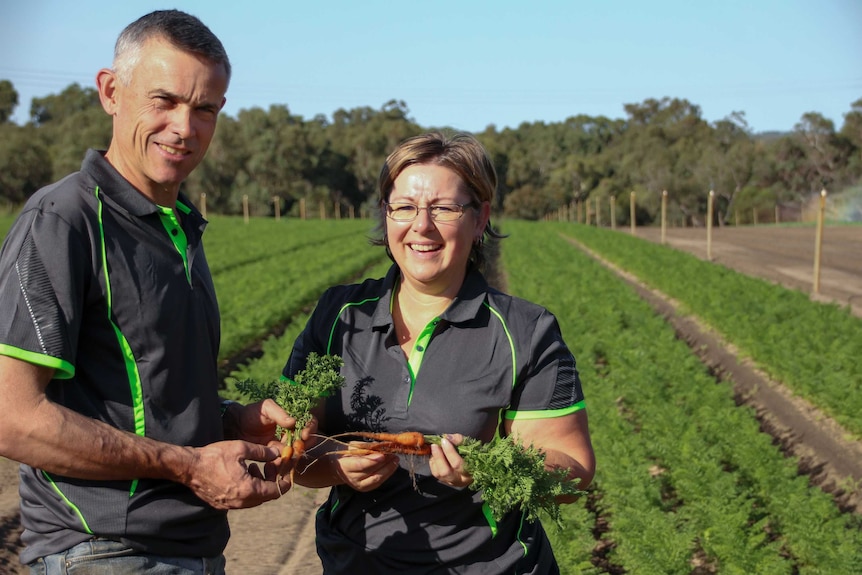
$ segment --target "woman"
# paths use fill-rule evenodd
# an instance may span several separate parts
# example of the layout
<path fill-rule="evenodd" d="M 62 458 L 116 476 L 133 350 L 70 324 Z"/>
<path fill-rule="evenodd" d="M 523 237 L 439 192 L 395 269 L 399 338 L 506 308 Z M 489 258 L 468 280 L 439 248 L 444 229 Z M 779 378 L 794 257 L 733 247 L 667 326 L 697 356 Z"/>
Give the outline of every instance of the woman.
<path fill-rule="evenodd" d="M 544 450 L 547 465 L 564 469 L 585 488 L 593 476 L 595 463 L 575 360 L 564 344 L 555 318 L 544 308 L 491 289 L 480 272 L 485 236 L 500 238 L 488 222 L 497 176 L 484 148 L 471 135 L 430 133 L 405 140 L 386 160 L 379 178 L 382 243 L 394 262 L 385 278 L 331 288 L 323 295 L 283 369 L 288 378 L 304 368 L 308 353 L 335 354 L 344 359 L 345 388 L 316 411 L 320 433 L 330 436 L 355 431 L 390 432 L 413 431 L 447 436 L 440 446 L 433 445 L 431 458 L 389 455 L 343 456 L 331 441 L 310 450 L 315 459 L 295 480 L 308 487 L 333 487 L 317 518 L 317 545 L 325 573 L 559 573 L 542 524 L 523 520 L 521 511 L 512 511 L 499 524 L 483 512 L 481 494 L 467 488 L 472 481 L 455 447 L 465 435 L 489 442 L 498 432 Z"/>

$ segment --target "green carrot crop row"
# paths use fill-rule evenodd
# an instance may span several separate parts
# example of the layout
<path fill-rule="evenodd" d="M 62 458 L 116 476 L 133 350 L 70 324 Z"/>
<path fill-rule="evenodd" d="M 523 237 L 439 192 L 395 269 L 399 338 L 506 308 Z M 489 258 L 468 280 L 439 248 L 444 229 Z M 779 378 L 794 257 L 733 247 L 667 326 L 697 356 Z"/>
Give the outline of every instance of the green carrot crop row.
<path fill-rule="evenodd" d="M 606 561 L 631 573 L 691 573 L 697 565 L 716 573 L 862 573 L 862 532 L 858 518 L 840 512 L 829 496 L 798 475 L 795 460 L 785 458 L 767 435 L 760 432 L 752 411 L 735 405 L 729 385 L 717 383 L 668 325 L 619 278 L 560 237 L 554 226 L 506 221 L 503 256 L 510 292 L 547 305 L 557 316 L 567 342 L 573 348 L 584 383 L 598 463 L 594 488 L 598 517 L 609 525 L 601 547 Z M 597 526 L 570 520 L 563 536 L 552 535 L 559 555 Z M 590 555 L 571 556 L 563 572 L 585 574 Z"/>
<path fill-rule="evenodd" d="M 370 221 L 348 220 L 337 222 L 320 221 L 310 222 L 261 220 L 246 224 L 239 218 L 217 218 L 211 224 L 212 238 L 206 237 L 207 258 L 215 271 L 214 280 L 221 308 L 222 330 L 221 357 L 230 357 L 260 340 L 276 326 L 283 325 L 304 308 L 311 308 L 325 288 L 361 274 L 369 266 L 387 258 L 382 250 L 370 245 L 367 239 L 372 225 Z"/>
<path fill-rule="evenodd" d="M 814 302 L 803 292 L 784 288 L 761 279 L 743 275 L 720 265 L 698 259 L 692 255 L 619 232 L 586 226 L 555 224 L 549 226 L 576 239 L 606 259 L 636 275 L 644 282 L 679 301 L 691 312 L 720 333 L 767 373 L 824 411 L 857 437 L 862 437 L 862 337 L 862 320 L 837 305 Z"/>

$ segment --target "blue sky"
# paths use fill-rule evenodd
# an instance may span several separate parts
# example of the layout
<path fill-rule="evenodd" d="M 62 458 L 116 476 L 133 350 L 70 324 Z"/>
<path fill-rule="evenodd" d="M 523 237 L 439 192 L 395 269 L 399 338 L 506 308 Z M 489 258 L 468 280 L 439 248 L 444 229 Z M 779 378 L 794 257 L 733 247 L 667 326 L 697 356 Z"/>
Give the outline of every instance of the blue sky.
<path fill-rule="evenodd" d="M 578 114 L 625 119 L 624 105 L 667 96 L 688 99 L 710 123 L 742 110 L 754 132 L 791 130 L 805 112 L 819 112 L 840 127 L 853 102 L 862 98 L 862 0 L 655 0 L 651 1 L 505 0 L 439 0 L 435 2 L 367 0 L 265 1 L 176 0 L 172 3 L 132 0 L 113 1 L 3 0 L 0 15 L 0 79 L 10 79 L 20 95 L 14 121 L 26 122 L 32 98 L 58 93 L 73 82 L 92 87 L 97 69 L 110 66 L 115 37 L 126 24 L 154 9 L 179 8 L 198 16 L 221 38 L 235 67 L 225 112 L 233 116 L 241 109 L 282 104 L 306 119 L 364 105 L 378 109 L 391 98 L 405 101 L 415 122 L 424 127 L 446 126 L 477 132 L 492 123 L 500 129 L 534 121 L 559 122 Z"/>

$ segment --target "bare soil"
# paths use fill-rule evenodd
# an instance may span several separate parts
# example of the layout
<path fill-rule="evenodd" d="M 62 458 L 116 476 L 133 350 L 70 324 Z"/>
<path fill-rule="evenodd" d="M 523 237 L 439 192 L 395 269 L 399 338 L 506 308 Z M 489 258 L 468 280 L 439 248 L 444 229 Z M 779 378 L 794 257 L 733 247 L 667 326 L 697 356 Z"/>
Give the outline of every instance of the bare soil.
<path fill-rule="evenodd" d="M 833 494 L 840 505 L 849 512 L 862 511 L 862 496 L 858 491 L 845 491 L 851 480 L 862 486 L 862 443 L 851 439 L 833 422 L 788 392 L 780 383 L 770 381 L 746 362 L 738 360 L 734 350 L 694 319 L 680 316 L 672 300 L 641 285 L 633 278 L 619 271 L 676 328 L 680 337 L 692 345 L 716 376 L 733 382 L 739 402 L 754 405 L 764 429 L 776 437 L 786 451 L 801 457 L 800 471 L 809 475 L 812 481 Z M 255 508 L 229 512 L 232 537 L 225 553 L 230 575 L 285 575 L 297 573 L 317 575 L 322 573 L 314 542 L 314 517 L 327 492 L 296 487 L 280 499 Z M 814 276 L 815 229 L 811 228 L 763 227 L 715 229 L 709 247 L 712 261 L 810 294 Z M 826 228 L 822 244 L 820 290 L 811 297 L 850 306 L 855 314 L 862 314 L 862 227 Z M 21 546 L 16 464 L 0 457 L 0 573 L 14 575 L 26 573 L 16 558 Z M 668 229 L 665 240 L 668 244 L 706 259 L 708 249 L 705 229 Z M 660 229 L 640 228 L 635 233 L 653 241 L 661 241 Z"/>

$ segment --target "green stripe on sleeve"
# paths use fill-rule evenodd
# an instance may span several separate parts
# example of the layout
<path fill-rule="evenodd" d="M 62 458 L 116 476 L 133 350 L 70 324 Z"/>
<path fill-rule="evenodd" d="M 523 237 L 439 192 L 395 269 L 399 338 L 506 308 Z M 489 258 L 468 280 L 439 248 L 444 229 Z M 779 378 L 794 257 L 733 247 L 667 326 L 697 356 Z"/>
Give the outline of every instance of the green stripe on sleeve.
<path fill-rule="evenodd" d="M 53 369 L 55 370 L 54 379 L 71 379 L 75 374 L 75 367 L 70 363 L 62 359 L 47 355 L 30 351 L 4 344 L 0 344 L 0 354 L 36 365 Z"/>
<path fill-rule="evenodd" d="M 514 420 L 518 420 L 539 419 L 561 417 L 585 409 L 585 399 L 573 405 L 565 408 L 552 410 L 524 411 L 507 411 L 503 414 L 505 419 Z"/>

